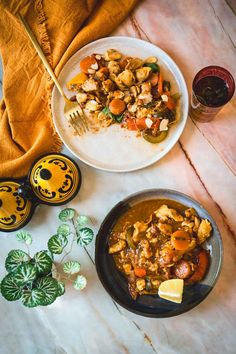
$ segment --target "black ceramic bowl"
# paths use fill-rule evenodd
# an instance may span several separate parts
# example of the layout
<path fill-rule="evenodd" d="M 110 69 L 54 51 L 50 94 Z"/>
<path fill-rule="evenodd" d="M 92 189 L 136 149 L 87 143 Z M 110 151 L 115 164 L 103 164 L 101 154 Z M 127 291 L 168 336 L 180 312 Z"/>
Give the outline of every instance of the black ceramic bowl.
<path fill-rule="evenodd" d="M 215 222 L 206 210 L 197 202 L 186 195 L 175 191 L 162 189 L 153 189 L 143 191 L 130 196 L 118 203 L 109 213 L 106 217 L 101 226 L 96 239 L 96 249 L 95 258 L 97 273 L 104 287 L 113 299 L 120 305 L 130 311 L 143 316 L 160 318 L 175 316 L 190 310 L 204 300 L 213 288 L 220 273 L 223 256 L 223 251 L 222 240 L 219 231 Z M 193 285 L 185 286 L 182 303 L 178 304 L 162 299 L 157 295 L 143 295 L 138 297 L 137 300 L 133 300 L 129 293 L 126 279 L 116 267 L 112 256 L 108 254 L 108 237 L 110 232 L 121 215 L 133 206 L 145 200 L 156 200 L 159 199 L 165 199 L 177 201 L 187 207 L 193 207 L 197 212 L 201 218 L 206 218 L 211 222 L 213 229 L 212 235 L 204 244 L 204 248 L 210 251 L 211 260 L 209 269 L 205 278 L 199 283 Z"/>

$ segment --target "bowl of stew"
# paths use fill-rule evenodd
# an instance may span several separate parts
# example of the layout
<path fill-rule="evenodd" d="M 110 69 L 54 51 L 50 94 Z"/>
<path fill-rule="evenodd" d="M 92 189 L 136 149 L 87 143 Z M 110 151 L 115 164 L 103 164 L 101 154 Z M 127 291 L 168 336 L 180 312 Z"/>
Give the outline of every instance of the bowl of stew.
<path fill-rule="evenodd" d="M 105 289 L 116 302 L 128 310 L 137 314 L 149 317 L 169 317 L 178 315 L 191 309 L 204 300 L 213 288 L 220 273 L 223 256 L 222 240 L 217 226 L 214 220 L 201 204 L 184 194 L 176 191 L 163 189 L 152 189 L 142 191 L 127 197 L 114 206 L 105 218 L 98 232 L 96 240 L 95 262 L 98 275 Z M 159 297 L 158 290 L 161 284 L 170 279 L 181 279 L 184 284 L 182 301 L 178 303 Z"/>

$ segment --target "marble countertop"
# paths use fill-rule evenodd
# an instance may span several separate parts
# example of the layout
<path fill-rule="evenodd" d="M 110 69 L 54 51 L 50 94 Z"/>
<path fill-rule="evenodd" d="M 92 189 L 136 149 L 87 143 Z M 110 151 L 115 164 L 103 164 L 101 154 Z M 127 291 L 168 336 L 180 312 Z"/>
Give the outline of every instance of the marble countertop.
<path fill-rule="evenodd" d="M 145 169 L 133 173 L 114 174 L 96 170 L 78 161 L 83 177 L 83 184 L 78 195 L 69 205 L 81 213 L 93 216 L 95 232 L 111 208 L 120 200 L 130 194 L 145 188 L 168 188 L 184 192 L 199 201 L 213 216 L 221 232 L 224 245 L 224 262 L 220 277 L 215 287 L 208 297 L 197 307 L 183 315 L 167 319 L 151 319 L 138 316 L 127 311 L 113 302 L 100 283 L 94 265 L 94 241 L 85 249 L 76 249 L 72 255 L 81 261 L 83 273 L 87 276 L 88 282 L 87 288 L 79 293 L 71 288 L 51 306 L 45 308 L 27 309 L 17 302 L 9 303 L 0 297 L 0 354 L 7 354 L 122 354 L 149 354 L 235 353 L 236 341 L 235 331 L 236 325 L 236 220 L 235 216 L 236 204 L 236 146 L 235 142 L 236 132 L 236 96 L 225 106 L 213 122 L 202 124 L 194 122 L 189 118 L 185 129 L 178 143 L 161 161 Z M 113 35 L 126 35 L 151 41 L 167 52 L 178 64 L 184 75 L 190 92 L 192 79 L 200 68 L 212 64 L 220 65 L 227 68 L 236 79 L 235 45 L 236 39 L 236 5 L 234 0 L 175 0 L 146 0 L 137 7 L 134 12 L 117 30 Z M 34 240 L 32 247 L 32 252 L 45 248 L 49 236 L 53 235 L 59 223 L 57 217 L 60 207 L 38 206 L 32 221 L 24 228 L 33 234 Z M 4 274 L 4 260 L 8 251 L 20 247 L 13 234 L 1 234 L 0 261 L 0 276 Z"/>

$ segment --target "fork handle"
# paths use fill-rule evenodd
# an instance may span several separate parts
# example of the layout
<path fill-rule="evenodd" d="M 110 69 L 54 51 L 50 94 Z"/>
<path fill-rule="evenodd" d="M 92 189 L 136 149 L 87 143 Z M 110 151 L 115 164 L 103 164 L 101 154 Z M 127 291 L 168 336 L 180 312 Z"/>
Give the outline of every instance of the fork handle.
<path fill-rule="evenodd" d="M 38 42 L 26 21 L 20 13 L 18 13 L 18 17 L 23 25 L 33 45 L 42 61 L 49 74 L 54 82 L 60 93 L 64 98 L 64 99 L 68 100 L 61 86 L 50 65 Z"/>

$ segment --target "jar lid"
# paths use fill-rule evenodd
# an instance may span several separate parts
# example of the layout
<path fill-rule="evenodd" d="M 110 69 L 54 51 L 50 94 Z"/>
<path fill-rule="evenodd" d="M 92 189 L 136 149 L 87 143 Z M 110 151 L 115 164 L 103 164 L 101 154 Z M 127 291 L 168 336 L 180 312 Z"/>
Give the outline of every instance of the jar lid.
<path fill-rule="evenodd" d="M 0 231 L 13 231 L 18 229 L 24 226 L 30 219 L 32 215 L 33 210 L 31 201 L 23 198 L 18 194 L 18 188 L 20 187 L 20 183 L 13 181 L 8 180 L 0 182 Z"/>
<path fill-rule="evenodd" d="M 43 203 L 53 205 L 59 205 L 69 201 L 76 195 L 80 187 L 81 183 L 81 176 L 80 171 L 77 165 L 70 159 L 66 156 L 61 154 L 52 154 L 48 155 L 45 155 L 35 162 L 29 174 L 29 183 L 34 193 L 39 200 Z"/>
<path fill-rule="evenodd" d="M 43 155 L 34 163 L 28 175 L 28 178 L 14 179 L 7 178 L 0 180 L 0 231 L 10 232 L 19 229 L 29 222 L 33 214 L 35 208 L 38 204 L 59 205 L 65 204 L 73 198 L 78 192 L 81 185 L 81 174 L 78 166 L 72 159 L 62 154 L 55 154 Z"/>

